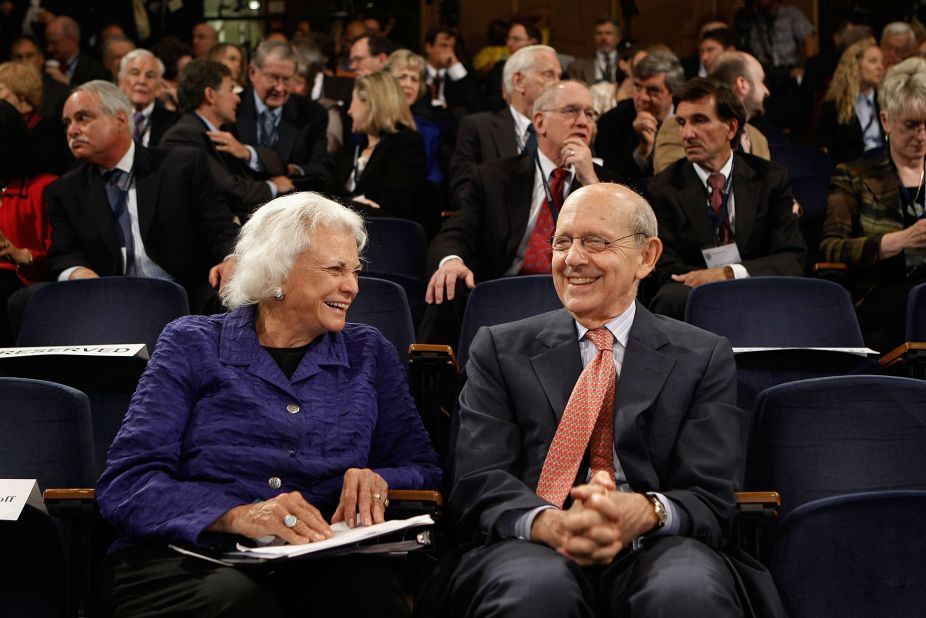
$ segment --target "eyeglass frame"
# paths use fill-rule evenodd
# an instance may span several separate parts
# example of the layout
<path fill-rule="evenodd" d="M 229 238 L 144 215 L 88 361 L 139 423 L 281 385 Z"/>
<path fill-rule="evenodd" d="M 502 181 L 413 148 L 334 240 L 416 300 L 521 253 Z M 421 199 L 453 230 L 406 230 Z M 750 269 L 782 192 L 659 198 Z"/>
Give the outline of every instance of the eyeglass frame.
<path fill-rule="evenodd" d="M 555 235 L 551 236 L 548 241 L 553 251 L 559 253 L 566 253 L 571 250 L 577 238 L 582 250 L 588 253 L 595 254 L 603 252 L 615 244 L 625 239 L 640 235 L 646 237 L 645 232 L 636 232 L 608 241 L 595 235 L 585 235 L 577 237 L 572 237 L 565 234 Z M 600 249 L 591 249 L 586 245 L 587 239 L 595 239 L 603 241 L 606 244 Z M 555 244 L 556 238 L 569 238 L 570 244 L 568 248 L 556 248 Z"/>
<path fill-rule="evenodd" d="M 295 74 L 291 76 L 284 76 L 273 73 L 269 73 L 264 67 L 258 67 L 258 70 L 264 78 L 275 84 L 280 84 L 284 86 L 290 86 L 293 82 L 295 78 Z"/>
<path fill-rule="evenodd" d="M 597 122 L 601 115 L 598 111 L 593 108 L 587 108 L 581 109 L 576 106 L 569 105 L 562 108 L 557 108 L 538 110 L 542 112 L 556 112 L 571 118 L 573 121 L 577 120 L 580 113 L 584 114 L 588 122 Z"/>

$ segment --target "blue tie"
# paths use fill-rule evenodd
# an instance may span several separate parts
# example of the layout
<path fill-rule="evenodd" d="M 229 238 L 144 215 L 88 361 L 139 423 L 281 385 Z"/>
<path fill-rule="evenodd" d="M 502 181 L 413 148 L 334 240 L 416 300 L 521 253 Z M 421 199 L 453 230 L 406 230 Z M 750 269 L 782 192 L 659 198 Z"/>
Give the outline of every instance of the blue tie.
<path fill-rule="evenodd" d="M 118 169 L 114 169 L 104 173 L 102 177 L 109 203 L 113 212 L 113 218 L 117 224 L 116 229 L 117 238 L 126 251 L 125 262 L 125 275 L 135 276 L 134 251 L 134 243 L 131 231 L 131 221 L 127 206 L 129 188 L 132 176 Z"/>
<path fill-rule="evenodd" d="M 537 148 L 537 139 L 535 129 L 531 123 L 526 130 L 527 137 L 524 148 L 522 152 L 528 154 L 532 154 L 536 152 Z"/>
<path fill-rule="evenodd" d="M 141 143 L 143 135 L 147 127 L 145 121 L 145 116 L 143 112 L 137 111 L 134 115 L 134 122 L 135 126 L 134 133 L 134 138 L 136 142 Z"/>
<path fill-rule="evenodd" d="M 269 148 L 273 146 L 276 141 L 276 125 L 274 117 L 270 110 L 266 109 L 260 113 L 260 122 L 261 134 L 259 140 L 259 145 L 262 147 Z"/>

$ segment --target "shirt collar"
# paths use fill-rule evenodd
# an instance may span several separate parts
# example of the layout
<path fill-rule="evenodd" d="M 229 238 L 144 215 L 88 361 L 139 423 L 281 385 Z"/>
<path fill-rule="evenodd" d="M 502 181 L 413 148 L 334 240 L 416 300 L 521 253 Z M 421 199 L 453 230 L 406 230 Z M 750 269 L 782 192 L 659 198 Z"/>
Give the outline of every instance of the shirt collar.
<path fill-rule="evenodd" d="M 615 342 L 626 348 L 630 329 L 633 323 L 635 315 L 635 302 L 631 302 L 628 308 L 622 313 L 605 323 L 604 327 L 608 329 L 615 338 Z M 589 329 L 576 321 L 578 339 L 582 341 Z"/>
<path fill-rule="evenodd" d="M 708 178 L 712 172 L 709 171 L 700 166 L 698 163 L 694 163 L 694 168 L 703 186 L 707 187 L 707 182 Z M 722 167 L 719 172 L 723 175 L 725 180 L 729 179 L 733 163 L 733 154 L 732 150 L 726 162 Z"/>
<path fill-rule="evenodd" d="M 257 115 L 259 117 L 265 110 L 269 110 L 272 115 L 276 118 L 278 118 L 282 112 L 282 106 L 275 109 L 270 109 L 264 102 L 260 97 L 255 90 L 253 93 Z"/>
<path fill-rule="evenodd" d="M 870 88 L 867 93 L 861 93 L 857 96 L 855 101 L 856 105 L 866 103 L 870 104 L 873 109 L 875 98 L 875 93 L 874 88 Z"/>
<path fill-rule="evenodd" d="M 531 124 L 531 120 L 524 115 L 516 108 L 512 105 L 509 105 L 509 109 L 512 115 L 517 133 L 520 137 L 524 135 Z"/>
<path fill-rule="evenodd" d="M 124 155 L 113 169 L 118 169 L 126 174 L 130 174 L 133 167 L 135 155 L 135 145 L 134 140 L 132 140 L 128 149 Z M 111 171 L 107 169 L 106 171 Z"/>
<path fill-rule="evenodd" d="M 143 114 L 146 119 L 151 115 L 155 106 L 155 101 L 153 101 L 141 110 L 137 110 L 139 111 Z"/>
<path fill-rule="evenodd" d="M 313 100 L 318 100 L 321 96 L 323 92 L 324 73 L 320 70 L 316 75 L 314 81 L 310 94 L 310 98 Z"/>
<path fill-rule="evenodd" d="M 538 148 L 536 151 L 540 164 L 541 169 L 544 175 L 544 178 L 549 179 L 553 171 L 558 166 L 551 160 Z M 574 165 L 570 165 L 567 169 L 568 175 L 567 182 L 571 183 L 575 174 L 575 169 Z"/>
<path fill-rule="evenodd" d="M 218 131 L 219 129 L 212 123 L 206 118 L 197 112 L 194 112 L 199 119 L 204 123 L 209 131 Z"/>
<path fill-rule="evenodd" d="M 597 56 L 599 60 L 609 60 L 612 64 L 615 62 L 617 55 L 617 50 L 613 50 L 607 53 L 601 51 L 597 51 Z"/>

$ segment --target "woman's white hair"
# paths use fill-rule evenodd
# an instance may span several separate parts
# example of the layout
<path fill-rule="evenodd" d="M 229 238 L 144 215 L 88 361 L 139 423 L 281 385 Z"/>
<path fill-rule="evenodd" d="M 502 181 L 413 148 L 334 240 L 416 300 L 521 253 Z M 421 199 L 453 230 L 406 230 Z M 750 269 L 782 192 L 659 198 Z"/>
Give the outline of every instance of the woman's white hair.
<path fill-rule="evenodd" d="M 361 216 L 352 210 L 313 192 L 302 192 L 279 197 L 258 208 L 240 231 L 234 252 L 237 262 L 234 274 L 221 293 L 223 304 L 230 309 L 252 304 L 273 296 L 290 274 L 296 259 L 316 241 L 324 242 L 324 238 L 317 238 L 318 228 L 323 227 L 330 231 L 345 231 L 353 234 L 360 252 L 367 243 L 367 235 Z"/>

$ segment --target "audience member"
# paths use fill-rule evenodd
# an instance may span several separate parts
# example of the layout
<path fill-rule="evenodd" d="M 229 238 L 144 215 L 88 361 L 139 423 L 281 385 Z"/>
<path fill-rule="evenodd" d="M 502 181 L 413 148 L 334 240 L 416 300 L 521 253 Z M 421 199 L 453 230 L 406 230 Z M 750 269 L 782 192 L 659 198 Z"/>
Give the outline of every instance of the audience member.
<path fill-rule="evenodd" d="M 349 198 L 356 209 L 369 216 L 396 217 L 416 220 L 428 230 L 433 229 L 439 220 L 440 210 L 433 204 L 419 204 L 418 198 L 425 180 L 426 158 L 424 140 L 415 130 L 415 124 L 405 97 L 397 80 L 389 72 L 381 72 L 357 78 L 349 112 L 353 125 L 352 131 L 366 136 L 366 144 L 346 144 L 338 161 L 337 171 L 329 187 L 331 193 Z"/>
<path fill-rule="evenodd" d="M 30 145 L 41 155 L 34 163 L 33 173 L 62 174 L 72 162 L 72 158 L 68 150 L 63 129 L 57 117 L 46 117 L 40 111 L 43 95 L 41 78 L 32 66 L 15 62 L 0 63 L 0 98 L 14 106 L 26 122 Z"/>
<path fill-rule="evenodd" d="M 102 46 L 102 56 L 104 67 L 111 73 L 111 81 L 118 84 L 121 61 L 124 56 L 136 48 L 134 42 L 123 35 L 115 35 L 104 39 Z"/>
<path fill-rule="evenodd" d="M 169 36 L 163 38 L 154 45 L 151 51 L 161 60 L 165 68 L 164 74 L 162 78 L 160 98 L 167 110 L 178 111 L 177 90 L 177 79 L 180 71 L 192 58 L 190 47 L 175 37 Z"/>
<path fill-rule="evenodd" d="M 883 27 L 880 44 L 883 56 L 883 62 L 885 71 L 914 54 L 916 46 L 916 36 L 912 27 L 904 22 L 892 22 Z"/>
<path fill-rule="evenodd" d="M 293 40 L 292 47 L 295 55 L 296 67 L 291 92 L 308 98 L 317 102 L 324 107 L 328 115 L 328 123 L 326 131 L 326 152 L 329 157 L 335 157 L 342 148 L 348 133 L 344 128 L 349 125 L 346 111 L 349 106 L 354 79 L 346 77 L 328 75 L 324 70 L 327 59 L 313 37 L 309 36 Z"/>
<path fill-rule="evenodd" d="M 759 616 L 786 616 L 769 573 L 757 564 L 745 564 L 722 552 L 736 512 L 734 492 L 739 486 L 743 455 L 743 414 L 736 406 L 736 367 L 728 341 L 716 335 L 648 312 L 635 298 L 639 282 L 653 270 L 661 250 L 654 213 L 640 196 L 621 185 L 601 184 L 574 191 L 563 206 L 552 240 L 552 278 L 563 309 L 510 324 L 481 328 L 470 347 L 466 382 L 459 400 L 459 419 L 450 502 L 459 533 L 476 545 L 460 558 L 450 578 L 444 615 L 555 616 L 743 616 L 746 606 L 760 607 Z"/>
<path fill-rule="evenodd" d="M 703 32 L 698 47 L 699 64 L 697 75 L 692 76 L 705 77 L 714 70 L 714 66 L 722 54 L 727 51 L 731 51 L 735 49 L 735 42 L 733 32 L 724 26 Z"/>
<path fill-rule="evenodd" d="M 722 54 L 715 63 L 711 77 L 727 85 L 742 103 L 746 112 L 746 124 L 735 150 L 742 153 L 752 154 L 768 161 L 771 157 L 767 138 L 749 122 L 764 112 L 763 103 L 769 92 L 764 82 L 765 74 L 761 64 L 747 52 L 731 51 Z M 654 156 L 654 172 L 658 174 L 668 166 L 686 155 L 678 119 L 673 116 L 665 120 L 657 134 Z"/>
<path fill-rule="evenodd" d="M 508 35 L 509 26 L 507 21 L 496 18 L 489 22 L 485 41 L 486 45 L 480 48 L 474 56 L 473 61 L 473 68 L 478 74 L 483 75 L 489 73 L 497 62 L 506 60 L 510 55 L 510 51 L 506 45 L 506 39 Z"/>
<path fill-rule="evenodd" d="M 703 43 L 705 34 L 709 31 L 715 30 L 728 29 L 726 22 L 715 19 L 716 16 L 713 15 L 708 18 L 709 20 L 700 25 L 698 37 L 698 47 L 690 54 L 680 59 L 685 75 L 685 80 L 700 76 L 703 77 L 707 76 L 707 71 L 704 66 L 700 54 L 701 43 Z"/>
<path fill-rule="evenodd" d="M 45 64 L 45 72 L 55 80 L 73 87 L 94 79 L 112 80 L 112 76 L 98 61 L 80 51 L 81 32 L 80 27 L 74 19 L 66 16 L 60 16 L 53 19 L 48 23 L 45 32 L 46 49 L 49 54 Z"/>
<path fill-rule="evenodd" d="M 245 68 L 246 64 L 244 51 L 238 46 L 230 43 L 219 43 L 211 47 L 207 55 L 207 59 L 222 63 L 228 67 L 231 73 L 232 80 L 235 85 L 235 90 L 236 94 L 240 94 L 244 88 Z"/>
<path fill-rule="evenodd" d="M 594 41 L 595 53 L 594 57 L 585 57 L 576 59 L 568 68 L 569 77 L 591 84 L 602 81 L 615 83 L 619 82 L 618 53 L 618 47 L 621 40 L 621 31 L 618 21 L 610 16 L 604 16 L 596 19 L 594 23 Z"/>
<path fill-rule="evenodd" d="M 152 53 L 144 48 L 131 51 L 122 59 L 119 74 L 119 87 L 128 97 L 134 109 L 133 119 L 134 125 L 134 139 L 143 146 L 155 146 L 159 144 L 162 137 L 177 119 L 177 115 L 166 108 L 159 98 L 164 72 L 164 64 Z"/>
<path fill-rule="evenodd" d="M 242 221 L 246 221 L 256 207 L 269 201 L 278 194 L 290 192 L 295 188 L 285 174 L 285 165 L 273 150 L 243 145 L 236 137 L 234 130 L 239 97 L 235 92 L 230 70 L 225 65 L 206 59 L 196 59 L 185 66 L 181 72 L 178 93 L 183 114 L 158 143 L 162 148 L 171 149 L 182 146 L 204 150 L 209 158 L 209 169 L 216 186 L 222 193 L 231 211 Z"/>
<path fill-rule="evenodd" d="M 493 111 L 503 110 L 510 101 L 508 97 L 509 93 L 504 88 L 504 67 L 508 58 L 524 47 L 542 44 L 542 36 L 540 30 L 531 22 L 513 21 L 510 26 L 506 40 L 506 48 L 508 52 L 506 58 L 498 60 L 483 81 L 483 100 L 487 109 Z"/>
<path fill-rule="evenodd" d="M 445 28 L 436 28 L 429 31 L 425 37 L 424 50 L 427 61 L 426 72 L 426 85 L 430 93 L 430 101 L 432 106 L 445 109 L 456 118 L 480 111 L 480 99 L 477 80 L 467 70 L 457 56 L 456 49 L 457 38 L 455 31 Z"/>
<path fill-rule="evenodd" d="M 384 36 L 376 33 L 366 33 L 356 38 L 350 48 L 350 70 L 358 77 L 381 71 L 390 55 L 395 49 L 395 45 Z"/>
<path fill-rule="evenodd" d="M 662 54 L 650 53 L 633 66 L 634 95 L 632 100 L 623 101 L 600 118 L 594 152 L 604 160 L 604 166 L 629 179 L 635 179 L 651 176 L 653 172 L 653 155 L 657 133 L 661 124 L 673 113 L 673 95 L 684 82 L 683 70 L 676 57 Z"/>
<path fill-rule="evenodd" d="M 205 22 L 200 22 L 193 27 L 192 32 L 192 50 L 194 58 L 201 58 L 206 57 L 210 49 L 218 43 L 218 33 L 211 25 Z"/>
<path fill-rule="evenodd" d="M 43 71 L 45 60 L 44 55 L 35 39 L 27 35 L 23 35 L 15 38 L 11 46 L 11 60 L 31 66 L 41 75 L 43 95 L 41 105 L 37 108 L 44 117 L 60 118 L 64 102 L 70 92 L 69 86 L 54 79 Z"/>
<path fill-rule="evenodd" d="M 926 163 L 926 61 L 911 57 L 890 69 L 881 83 L 878 95 L 887 147 L 880 155 L 838 165 L 831 180 L 820 250 L 823 260 L 849 264 L 852 290 L 862 331 L 868 346 L 886 353 L 904 341 L 907 294 L 910 288 L 926 279 L 926 215 L 923 170 Z"/>
<path fill-rule="evenodd" d="M 406 49 L 399 49 L 391 54 L 384 69 L 396 78 L 411 110 L 416 129 L 423 138 L 427 157 L 426 170 L 426 179 L 438 187 L 442 187 L 444 179 L 444 165 L 441 155 L 441 137 L 439 127 L 419 114 L 415 114 L 414 104 L 428 93 L 425 85 L 426 59 Z"/>
<path fill-rule="evenodd" d="M 15 344 L 7 317 L 7 301 L 14 292 L 46 276 L 45 258 L 50 242 L 50 232 L 44 193 L 46 187 L 55 180 L 55 176 L 38 172 L 36 166 L 38 150 L 32 146 L 26 124 L 20 112 L 5 101 L 0 101 L 0 161 L 0 251 L 0 347 L 8 347 Z"/>
<path fill-rule="evenodd" d="M 458 212 L 444 226 L 428 250 L 428 268 L 432 275 L 428 285 L 426 299 L 429 304 L 445 306 L 428 308 L 421 328 L 426 341 L 451 344 L 457 340 L 467 293 L 476 283 L 511 275 L 549 273 L 551 248 L 548 242 L 564 197 L 579 187 L 619 179 L 615 174 L 593 163 L 589 145 L 597 116 L 588 88 L 580 82 L 566 81 L 550 84 L 534 99 L 533 122 L 537 138 L 537 151 L 524 150 L 520 155 L 483 163 L 474 169 L 472 183 L 461 193 Z"/>
<path fill-rule="evenodd" d="M 877 90 L 884 72 L 881 49 L 871 37 L 853 44 L 843 53 L 826 94 L 817 128 L 817 143 L 835 163 L 854 161 L 867 152 L 882 148 L 884 144 L 884 135 L 879 118 L 880 112 Z"/>
<path fill-rule="evenodd" d="M 504 86 L 509 104 L 506 108 L 496 112 L 483 112 L 464 117 L 460 123 L 455 147 L 450 163 L 450 188 L 453 195 L 458 196 L 473 179 L 475 167 L 482 163 L 518 155 L 526 150 L 532 152 L 536 149 L 536 135 L 531 121 L 534 103 L 538 95 L 548 86 L 560 80 L 562 72 L 555 50 L 550 46 L 533 45 L 517 50 L 506 62 L 503 77 Z"/>
<path fill-rule="evenodd" d="M 657 288 L 651 307 L 657 313 L 682 320 L 688 295 L 692 288 L 709 282 L 763 275 L 802 276 L 806 249 L 792 206 L 793 201 L 787 171 L 780 165 L 751 155 L 734 153 L 731 145 L 738 143 L 746 115 L 744 105 L 727 85 L 709 78 L 694 78 L 676 92 L 677 106 L 676 114 L 687 159 L 675 162 L 651 180 L 647 188 L 648 198 L 657 214 L 664 251 L 657 265 L 655 281 Z"/>
<path fill-rule="evenodd" d="M 623 77 L 617 86 L 614 95 L 614 106 L 621 102 L 632 98 L 634 93 L 633 74 L 633 66 L 649 53 L 643 48 L 637 45 L 629 45 L 620 51 L 618 62 L 618 67 Z"/>
<path fill-rule="evenodd" d="M 366 325 L 345 323 L 347 308 L 358 293 L 359 253 L 367 239 L 361 218 L 344 207 L 311 193 L 283 197 L 261 208 L 243 229 L 235 251 L 238 267 L 222 294 L 230 311 L 227 315 L 183 317 L 165 328 L 111 449 L 108 465 L 97 486 L 101 515 L 119 532 L 107 562 L 107 613 L 122 616 L 162 615 L 321 616 L 406 616 L 408 608 L 393 561 L 361 555 L 308 562 L 276 573 L 258 573 L 187 558 L 168 548 L 168 543 L 202 547 L 273 535 L 296 545 L 333 537 L 331 523 L 344 522 L 350 529 L 383 522 L 390 488 L 431 489 L 439 487 L 442 473 L 409 391 L 404 370 L 394 348 L 378 331 Z"/>
<path fill-rule="evenodd" d="M 186 287 L 193 313 L 211 313 L 222 310 L 215 289 L 234 267 L 229 257 L 237 232 L 228 208 L 212 181 L 205 154 L 189 149 L 177 149 L 167 152 L 138 146 L 133 139 L 133 109 L 125 94 L 109 82 L 98 80 L 79 86 L 64 105 L 64 121 L 72 154 L 83 163 L 51 185 L 46 192 L 53 237 L 47 263 L 52 276 L 61 281 L 101 276 L 124 275 L 170 279 Z"/>
<path fill-rule="evenodd" d="M 274 150 L 288 167 L 288 176 L 294 179 L 297 189 L 309 187 L 321 188 L 331 171 L 327 150 L 327 132 L 328 113 L 322 105 L 303 96 L 292 94 L 290 90 L 295 70 L 295 55 L 289 45 L 274 41 L 269 41 L 259 44 L 249 67 L 250 87 L 243 92 L 237 115 L 238 138 L 244 143 Z"/>

